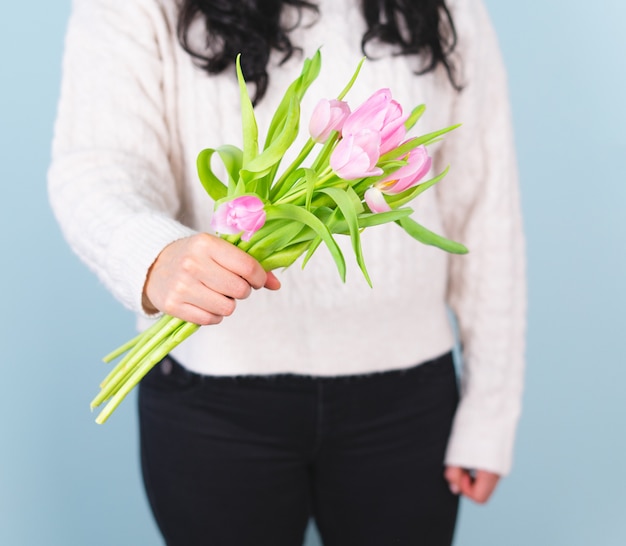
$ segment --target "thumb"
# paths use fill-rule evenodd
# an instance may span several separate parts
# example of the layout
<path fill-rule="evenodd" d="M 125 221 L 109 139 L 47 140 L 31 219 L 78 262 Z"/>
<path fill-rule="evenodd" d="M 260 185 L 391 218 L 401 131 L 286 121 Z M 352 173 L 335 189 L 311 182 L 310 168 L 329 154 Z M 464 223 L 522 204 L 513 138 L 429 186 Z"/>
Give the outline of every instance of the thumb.
<path fill-rule="evenodd" d="M 266 282 L 265 283 L 264 287 L 270 290 L 278 290 L 281 286 L 280 280 L 275 276 L 273 272 L 269 271 L 271 272 L 267 272 Z"/>
<path fill-rule="evenodd" d="M 451 466 L 447 466 L 444 475 L 449 484 L 450 490 L 454 495 L 459 495 L 461 492 L 461 484 L 463 473 L 463 469 L 459 467 Z"/>

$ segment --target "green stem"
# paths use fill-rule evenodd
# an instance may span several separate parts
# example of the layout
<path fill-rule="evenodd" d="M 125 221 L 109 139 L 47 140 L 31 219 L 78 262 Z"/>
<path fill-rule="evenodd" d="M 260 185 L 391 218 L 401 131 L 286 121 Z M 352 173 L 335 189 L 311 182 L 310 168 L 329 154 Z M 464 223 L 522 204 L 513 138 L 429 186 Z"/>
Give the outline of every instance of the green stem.
<path fill-rule="evenodd" d="M 297 169 L 308 156 L 315 145 L 315 143 L 310 137 L 296 158 L 283 173 L 277 182 L 273 186 L 271 192 L 271 199 L 275 199 L 280 192 L 289 175 Z"/>
<path fill-rule="evenodd" d="M 178 320 L 168 315 L 164 315 L 146 330 L 137 336 L 136 337 L 137 341 L 131 349 L 109 373 L 101 383 L 99 387 L 104 388 L 115 376 L 119 374 L 120 370 L 125 367 L 129 360 L 147 343 L 155 336 L 158 336 L 161 331 L 169 324 L 171 320 Z M 117 353 L 117 350 L 112 353 L 111 354 Z"/>
<path fill-rule="evenodd" d="M 150 370 L 169 352 L 183 341 L 194 333 L 200 327 L 196 324 L 180 321 L 182 323 L 166 343 L 159 346 L 157 350 L 153 351 L 140 365 L 136 367 L 131 375 L 125 379 L 121 387 L 111 398 L 95 420 L 99 424 L 103 424 L 129 393 Z"/>
<path fill-rule="evenodd" d="M 151 357 L 157 347 L 167 343 L 169 338 L 177 329 L 186 324 L 186 322 L 176 318 L 172 317 L 167 323 L 158 333 L 153 336 L 133 355 L 125 362 L 124 366 L 119 367 L 115 375 L 111 377 L 104 387 L 91 403 L 92 410 L 114 394 L 139 365 L 140 367 L 145 359 Z"/>
<path fill-rule="evenodd" d="M 335 145 L 339 139 L 339 133 L 334 131 L 324 144 L 320 152 L 315 160 L 311 166 L 311 169 L 317 171 L 321 165 L 327 163 L 330 155 Z"/>
<path fill-rule="evenodd" d="M 196 328 L 189 327 L 194 333 L 200 326 L 182 321 L 179 322 L 172 331 L 162 338 L 160 342 L 155 344 L 148 352 L 135 362 L 125 375 L 118 380 L 116 386 L 107 394 L 106 399 L 113 398 L 124 386 L 132 375 L 136 370 L 144 367 L 148 361 L 152 363 L 147 371 L 164 358 L 169 352 L 183 341 L 187 336 L 181 339 L 178 333 L 189 324 Z"/>
<path fill-rule="evenodd" d="M 127 351 L 131 349 L 146 336 L 151 335 L 156 330 L 160 329 L 162 323 L 167 316 L 166 314 L 157 320 L 148 328 L 107 355 L 102 360 L 107 363 L 112 361 Z"/>
<path fill-rule="evenodd" d="M 299 188 L 289 192 L 273 203 L 276 204 L 293 203 L 302 197 L 306 197 L 307 188 Z M 343 182 L 342 180 L 337 178 L 331 167 L 327 167 L 319 176 L 321 177 L 315 182 L 315 190 L 323 187 L 326 183 L 336 177 L 338 181 Z"/>
<path fill-rule="evenodd" d="M 145 332 L 141 332 L 136 336 L 102 358 L 103 363 L 108 363 L 114 360 L 121 355 L 134 347 L 136 343 L 141 340 Z"/>

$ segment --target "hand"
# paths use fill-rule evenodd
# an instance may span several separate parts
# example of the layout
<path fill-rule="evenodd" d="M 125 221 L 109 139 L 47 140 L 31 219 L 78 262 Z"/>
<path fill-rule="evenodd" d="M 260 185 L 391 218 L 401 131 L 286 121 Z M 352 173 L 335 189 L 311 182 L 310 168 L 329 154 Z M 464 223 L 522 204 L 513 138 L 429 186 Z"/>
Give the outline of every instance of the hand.
<path fill-rule="evenodd" d="M 452 466 L 447 466 L 444 475 L 450 486 L 451 491 L 455 494 L 461 494 L 480 504 L 484 504 L 489 500 L 499 481 L 500 475 L 488 471 L 478 470 L 474 472 L 458 467 Z"/>
<path fill-rule="evenodd" d="M 258 289 L 264 287 L 273 290 L 280 288 L 280 281 L 271 273 L 266 273 L 256 260 L 233 245 L 213 235 L 201 233 L 173 242 L 164 248 L 150 268 L 144 287 L 143 304 L 146 311 L 153 312 L 160 311 L 192 323 L 203 325 L 216 324 L 234 312 L 237 299 L 246 299 L 250 294 L 252 288 Z"/>

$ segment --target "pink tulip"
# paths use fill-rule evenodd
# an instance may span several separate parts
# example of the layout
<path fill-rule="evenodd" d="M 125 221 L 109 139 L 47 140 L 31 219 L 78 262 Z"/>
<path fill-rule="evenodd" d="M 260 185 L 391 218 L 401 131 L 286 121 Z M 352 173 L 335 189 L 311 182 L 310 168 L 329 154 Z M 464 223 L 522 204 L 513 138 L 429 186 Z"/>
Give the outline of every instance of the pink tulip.
<path fill-rule="evenodd" d="M 424 146 L 419 146 L 409 152 L 406 158 L 408 164 L 402 167 L 384 179 L 374 185 L 382 192 L 386 194 L 392 195 L 400 193 L 418 184 L 423 178 L 430 171 L 432 160 Z"/>
<path fill-rule="evenodd" d="M 406 130 L 403 124 L 409 116 L 403 115 L 402 107 L 397 101 L 393 100 L 389 89 L 383 88 L 376 92 L 345 119 L 342 131 L 344 137 L 351 134 L 355 134 L 365 129 L 380 132 L 381 136 L 381 146 L 379 151 L 381 155 L 396 147 L 405 138 Z"/>
<path fill-rule="evenodd" d="M 376 92 L 349 115 L 344 124 L 342 131 L 343 135 L 355 134 L 364 129 L 368 129 L 379 132 L 383 125 L 387 111 L 388 106 L 391 100 L 391 90 L 384 88 Z"/>
<path fill-rule="evenodd" d="M 365 192 L 364 198 L 371 211 L 375 213 L 384 212 L 392 210 L 384 198 L 384 194 L 393 195 L 400 193 L 418 184 L 429 171 L 431 167 L 432 160 L 424 146 L 420 146 L 408 153 L 407 158 L 408 164 L 402 167 L 387 177 L 382 180 L 377 182 Z"/>
<path fill-rule="evenodd" d="M 403 114 L 402 108 L 400 104 L 392 100 L 388 107 L 381 131 L 381 147 L 380 151 L 381 155 L 397 147 L 404 139 L 406 135 L 406 129 L 404 124 L 409 116 Z"/>
<path fill-rule="evenodd" d="M 331 100 L 323 99 L 319 101 L 312 114 L 309 125 L 309 130 L 311 137 L 315 142 L 324 143 L 333 131 L 341 131 L 344 122 L 350 114 L 350 108 L 346 102 L 333 99 Z"/>
<path fill-rule="evenodd" d="M 380 144 L 380 133 L 367 129 L 363 129 L 357 133 L 346 136 L 340 140 L 330 157 L 330 165 L 335 173 L 342 178 L 346 180 L 353 180 L 373 176 L 378 176 L 383 173 L 382 169 L 375 166 L 380 156 L 379 152 Z"/>
<path fill-rule="evenodd" d="M 216 233 L 225 234 L 237 234 L 243 232 L 241 239 L 247 242 L 265 223 L 266 215 L 263 202 L 256 196 L 245 195 L 223 203 L 216 209 L 211 221 L 211 226 Z"/>

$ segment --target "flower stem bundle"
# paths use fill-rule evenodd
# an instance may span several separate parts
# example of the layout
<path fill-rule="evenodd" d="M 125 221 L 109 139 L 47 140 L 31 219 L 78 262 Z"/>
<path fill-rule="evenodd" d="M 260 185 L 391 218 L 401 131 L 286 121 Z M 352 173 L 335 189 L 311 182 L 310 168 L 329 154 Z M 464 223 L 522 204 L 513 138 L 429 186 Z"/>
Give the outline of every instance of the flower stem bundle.
<path fill-rule="evenodd" d="M 197 158 L 198 175 L 203 186 L 215 203 L 211 224 L 216 233 L 257 259 L 266 271 L 289 266 L 301 257 L 303 268 L 322 243 L 328 248 L 342 280 L 346 278 L 346 262 L 335 235 L 349 236 L 358 267 L 371 286 L 361 246 L 362 229 L 391 222 L 395 223 L 420 242 L 454 253 L 468 252 L 463 245 L 433 233 L 410 217 L 413 210 L 405 205 L 446 176 L 447 170 L 425 181 L 433 163 L 425 148 L 458 126 L 449 127 L 421 136 L 407 139 L 406 134 L 417 122 L 425 110 L 422 104 L 406 114 L 400 104 L 393 100 L 389 89 L 380 89 L 353 111 L 343 99 L 357 79 L 363 60 L 338 98 L 320 100 L 313 112 L 308 128 L 310 137 L 290 165 L 279 174 L 281 161 L 300 133 L 300 106 L 303 96 L 322 69 L 319 50 L 312 58 L 306 59 L 299 77 L 289 86 L 272 119 L 263 146 L 260 150 L 257 122 L 238 58 L 237 69 L 240 93 L 243 141 L 242 149 L 230 144 L 203 150 Z M 107 402 L 95 421 L 103 424 L 119 404 L 153 366 L 198 329 L 196 325 L 165 314 L 149 328 L 104 358 L 106 362 L 123 357 L 101 384 L 101 391 L 91 403 L 92 409 Z M 216 154 L 225 167 L 227 180 L 220 180 L 213 171 L 212 162 Z M 318 154 L 306 164 L 315 148 Z"/>

